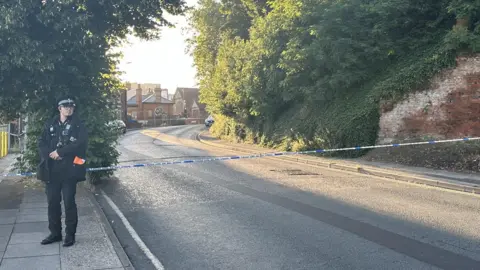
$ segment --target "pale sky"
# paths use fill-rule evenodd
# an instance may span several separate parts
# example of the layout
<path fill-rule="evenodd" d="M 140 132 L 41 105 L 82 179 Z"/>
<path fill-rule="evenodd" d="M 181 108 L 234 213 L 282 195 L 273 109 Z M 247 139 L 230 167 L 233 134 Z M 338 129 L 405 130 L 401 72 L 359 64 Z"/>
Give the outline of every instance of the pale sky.
<path fill-rule="evenodd" d="M 162 88 L 167 88 L 170 94 L 174 93 L 176 87 L 197 87 L 195 76 L 196 70 L 193 66 L 193 59 L 186 52 L 186 34 L 182 34 L 182 28 L 187 25 L 186 18 L 181 16 L 172 16 L 166 13 L 165 18 L 175 25 L 175 28 L 162 28 L 161 33 L 161 39 L 153 41 L 143 41 L 133 37 L 129 39 L 131 44 L 127 45 L 120 49 L 124 53 L 124 58 L 121 62 L 118 68 L 126 74 L 121 77 L 123 81 L 129 81 L 135 83 L 152 83 L 161 84 Z M 197 0 L 186 0 L 187 4 L 191 6 L 196 4 Z"/>

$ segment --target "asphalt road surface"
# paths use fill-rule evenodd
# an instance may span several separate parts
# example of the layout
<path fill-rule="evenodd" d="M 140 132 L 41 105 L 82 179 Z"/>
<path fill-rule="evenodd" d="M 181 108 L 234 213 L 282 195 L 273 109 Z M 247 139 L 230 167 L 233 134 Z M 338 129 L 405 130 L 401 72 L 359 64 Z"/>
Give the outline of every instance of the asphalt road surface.
<path fill-rule="evenodd" d="M 118 170 L 114 178 L 101 184 L 103 191 L 108 195 L 131 225 L 130 232 L 101 193 L 97 196 L 122 244 L 136 269 L 162 269 L 152 263 L 152 255 L 159 260 L 165 269 L 403 269 L 480 269 L 480 197 L 473 195 L 344 172 L 266 159 L 237 160 L 148 167 Z M 202 130 L 203 126 L 180 126 L 154 129 L 153 131 L 193 140 L 188 146 L 162 141 L 141 131 L 129 132 L 120 140 L 121 164 L 128 164 L 234 155 L 230 151 L 214 149 L 195 141 L 196 134 Z M 142 249 L 131 235 L 132 228 L 146 246 Z"/>

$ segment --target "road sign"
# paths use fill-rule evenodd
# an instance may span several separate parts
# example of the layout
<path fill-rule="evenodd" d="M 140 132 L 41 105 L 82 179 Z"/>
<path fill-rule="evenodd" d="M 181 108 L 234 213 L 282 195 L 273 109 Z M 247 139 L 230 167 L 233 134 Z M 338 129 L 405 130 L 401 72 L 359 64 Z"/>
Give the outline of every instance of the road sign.
<path fill-rule="evenodd" d="M 163 109 L 161 107 L 157 107 L 155 110 L 155 115 L 158 116 L 162 115 L 163 113 Z"/>

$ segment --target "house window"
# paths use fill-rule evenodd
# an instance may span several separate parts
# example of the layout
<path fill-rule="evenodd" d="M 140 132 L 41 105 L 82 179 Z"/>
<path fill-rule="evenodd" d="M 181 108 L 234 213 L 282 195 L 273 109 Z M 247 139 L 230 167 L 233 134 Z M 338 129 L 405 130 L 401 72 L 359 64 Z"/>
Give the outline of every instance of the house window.
<path fill-rule="evenodd" d="M 199 110 L 197 109 L 192 109 L 192 117 L 195 118 L 199 118 Z"/>
<path fill-rule="evenodd" d="M 137 112 L 135 111 L 133 112 L 132 113 L 132 119 L 135 119 L 136 121 L 137 117 Z"/>
<path fill-rule="evenodd" d="M 175 111 L 176 114 L 179 115 L 183 114 L 184 110 L 184 105 L 183 101 L 180 100 L 176 102 Z"/>
<path fill-rule="evenodd" d="M 149 118 L 153 117 L 153 111 L 152 110 L 148 110 L 148 116 Z"/>

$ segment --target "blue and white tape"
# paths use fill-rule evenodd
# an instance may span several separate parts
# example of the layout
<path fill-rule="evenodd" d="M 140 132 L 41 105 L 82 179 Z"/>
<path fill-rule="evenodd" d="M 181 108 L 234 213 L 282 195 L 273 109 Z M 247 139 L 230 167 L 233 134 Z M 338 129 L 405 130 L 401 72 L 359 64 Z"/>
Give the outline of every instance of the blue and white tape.
<path fill-rule="evenodd" d="M 182 164 L 200 163 L 218 161 L 259 158 L 266 157 L 273 157 L 290 155 L 311 154 L 318 153 L 335 152 L 357 150 L 394 147 L 408 146 L 456 142 L 462 142 L 480 140 L 480 137 L 464 138 L 444 140 L 436 140 L 408 143 L 390 144 L 367 146 L 359 146 L 346 148 L 326 149 L 309 150 L 305 151 L 289 152 L 275 152 L 238 156 L 219 157 L 200 159 L 186 160 L 163 162 L 147 163 L 143 163 L 128 165 L 111 166 L 107 167 L 87 168 L 87 171 L 93 172 L 98 171 L 116 170 L 121 169 L 146 167 L 159 166 Z M 2 177 L 25 176 L 33 176 L 37 174 L 33 172 L 28 172 L 24 173 L 11 173 L 2 175 Z"/>

